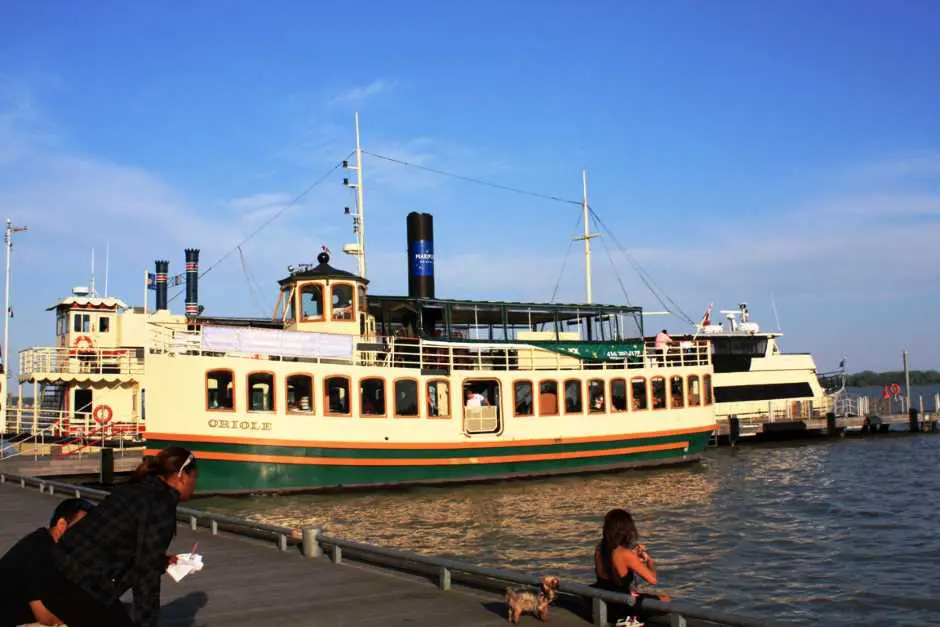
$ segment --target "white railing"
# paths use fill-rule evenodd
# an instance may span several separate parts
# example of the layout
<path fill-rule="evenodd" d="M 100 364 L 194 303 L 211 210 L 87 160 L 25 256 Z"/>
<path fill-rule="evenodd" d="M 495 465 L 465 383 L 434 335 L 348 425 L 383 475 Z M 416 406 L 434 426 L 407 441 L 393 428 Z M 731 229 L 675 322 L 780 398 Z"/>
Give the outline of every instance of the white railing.
<path fill-rule="evenodd" d="M 469 370 L 620 370 L 633 368 L 706 366 L 710 364 L 710 344 L 706 341 L 689 341 L 669 347 L 664 351 L 650 342 L 645 343 L 643 354 L 627 359 L 615 361 L 593 361 L 538 345 L 521 342 L 453 342 L 414 338 L 378 337 L 368 341 L 360 343 L 350 359 L 287 356 L 261 353 L 226 353 L 226 357 L 259 359 L 274 358 L 285 361 L 343 363 L 360 366 L 385 367 L 401 367 L 450 371 Z M 179 354 L 207 354 L 201 347 L 200 332 L 180 331 L 158 328 L 152 335 L 152 351 Z"/>
<path fill-rule="evenodd" d="M 144 349 L 137 347 L 94 348 L 73 348 L 39 347 L 26 349 L 19 351 L 19 369 L 20 377 L 49 374 L 96 375 L 127 375 L 144 374 Z"/>
<path fill-rule="evenodd" d="M 12 405 L 7 407 L 3 432 L 10 434 L 28 434 L 32 436 L 43 434 L 57 438 L 98 439 L 139 439 L 144 432 L 144 423 L 136 417 L 122 418 L 115 417 L 103 425 L 95 421 L 91 412 L 54 410 L 38 407 L 19 407 Z"/>

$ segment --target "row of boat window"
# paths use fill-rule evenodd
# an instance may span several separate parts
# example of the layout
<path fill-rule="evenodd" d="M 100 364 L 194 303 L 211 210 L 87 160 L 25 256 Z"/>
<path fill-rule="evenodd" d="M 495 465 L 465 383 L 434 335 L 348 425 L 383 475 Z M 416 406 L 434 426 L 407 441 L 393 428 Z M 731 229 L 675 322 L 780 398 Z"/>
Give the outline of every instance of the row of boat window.
<path fill-rule="evenodd" d="M 711 375 L 682 375 L 610 379 L 517 380 L 512 383 L 513 415 L 518 416 L 553 416 L 561 414 L 583 414 L 586 406 L 589 413 L 613 413 L 691 407 L 713 404 Z M 392 415 L 398 417 L 417 417 L 422 414 L 430 418 L 447 418 L 451 417 L 450 382 L 446 379 L 427 380 L 422 394 L 425 410 L 420 412 L 419 381 L 413 378 L 394 379 L 390 384 L 382 377 L 365 377 L 358 380 L 359 415 L 381 417 Z M 236 388 L 233 370 L 217 369 L 206 373 L 206 404 L 209 411 L 236 411 Z M 246 375 L 247 412 L 274 412 L 278 410 L 275 373 L 264 371 Z M 351 416 L 354 403 L 352 396 L 353 381 L 349 376 L 333 375 L 322 379 L 322 403 L 327 415 Z M 287 413 L 315 414 L 314 377 L 300 372 L 284 378 L 285 406 Z M 501 406 L 500 381 L 493 379 L 472 379 L 464 382 L 462 397 L 468 406 Z"/>

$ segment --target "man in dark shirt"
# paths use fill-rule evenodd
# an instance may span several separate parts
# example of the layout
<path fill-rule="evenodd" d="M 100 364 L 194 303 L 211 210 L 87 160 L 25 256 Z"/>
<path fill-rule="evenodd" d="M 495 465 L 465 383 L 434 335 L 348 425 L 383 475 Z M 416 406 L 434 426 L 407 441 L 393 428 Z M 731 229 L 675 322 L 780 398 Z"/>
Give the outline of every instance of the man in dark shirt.
<path fill-rule="evenodd" d="M 41 600 L 50 589 L 52 578 L 56 575 L 53 557 L 54 546 L 68 529 L 84 517 L 94 506 L 86 500 L 73 498 L 62 501 L 54 511 L 48 528 L 39 528 L 23 538 L 0 559 L 0 606 L 0 627 L 7 627 L 37 622 L 45 624 L 61 623 L 45 606 Z"/>

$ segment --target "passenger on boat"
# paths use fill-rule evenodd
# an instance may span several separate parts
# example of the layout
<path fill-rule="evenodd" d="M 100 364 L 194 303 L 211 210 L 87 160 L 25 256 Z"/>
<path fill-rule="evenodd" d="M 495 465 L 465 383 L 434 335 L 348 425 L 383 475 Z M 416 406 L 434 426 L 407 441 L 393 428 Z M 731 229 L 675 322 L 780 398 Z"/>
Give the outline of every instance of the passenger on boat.
<path fill-rule="evenodd" d="M 46 608 L 43 600 L 48 594 L 49 589 L 55 586 L 54 579 L 57 575 L 54 559 L 54 548 L 66 531 L 82 519 L 95 506 L 85 499 L 71 498 L 60 502 L 52 516 L 48 527 L 41 527 L 19 540 L 0 560 L 0 580 L 4 584 L 0 589 L 0 627 L 10 627 L 37 622 L 46 625 L 55 625 L 64 622 Z"/>
<path fill-rule="evenodd" d="M 637 592 L 637 575 L 654 586 L 658 581 L 653 560 L 648 554 L 644 545 L 638 543 L 638 533 L 632 517 L 627 511 L 618 508 L 611 510 L 606 514 L 603 527 L 603 537 L 595 548 L 594 559 L 596 580 L 592 587 L 633 595 L 636 606 L 610 604 L 608 608 L 611 619 L 617 621 L 617 625 L 641 626 L 639 606 L 644 598 L 652 598 L 665 601 L 670 599 L 664 595 L 655 595 Z"/>
<path fill-rule="evenodd" d="M 466 391 L 466 407 L 468 408 L 488 406 L 488 403 L 485 397 L 480 393 L 468 388 Z"/>
<path fill-rule="evenodd" d="M 127 484 L 118 487 L 69 532 L 58 545 L 57 569 L 65 578 L 46 602 L 47 607 L 71 627 L 156 627 L 159 617 L 161 577 L 174 558 L 165 553 L 176 531 L 177 504 L 192 498 L 196 488 L 197 472 L 194 456 L 186 448 L 171 446 L 152 457 L 146 457 Z M 119 598 L 129 589 L 133 589 L 133 621 Z"/>
<path fill-rule="evenodd" d="M 666 329 L 664 329 L 656 335 L 655 342 L 655 347 L 660 356 L 660 363 L 665 366 L 669 345 L 676 343 L 667 333 Z"/>

